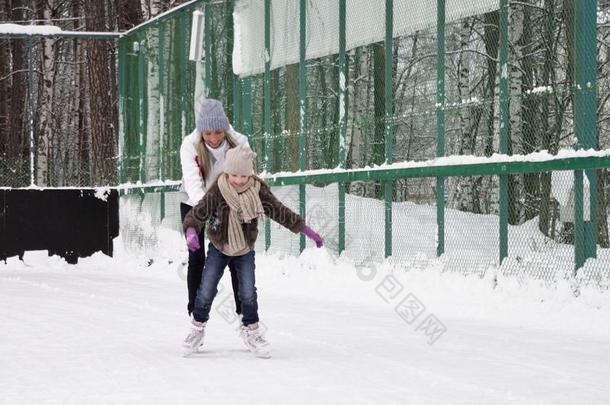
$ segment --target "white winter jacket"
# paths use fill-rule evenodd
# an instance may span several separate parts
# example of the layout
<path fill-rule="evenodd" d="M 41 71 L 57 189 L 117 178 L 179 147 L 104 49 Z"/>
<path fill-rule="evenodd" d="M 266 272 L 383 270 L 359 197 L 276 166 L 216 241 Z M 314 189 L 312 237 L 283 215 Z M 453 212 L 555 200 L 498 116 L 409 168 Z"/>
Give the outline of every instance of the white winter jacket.
<path fill-rule="evenodd" d="M 207 148 L 210 153 L 212 166 L 204 183 L 198 163 L 196 146 L 202 137 L 199 132 L 196 130 L 183 139 L 180 149 L 180 156 L 182 172 L 182 183 L 180 189 L 180 201 L 192 206 L 196 205 L 203 197 L 206 191 L 206 184 L 209 186 L 223 169 L 226 151 L 230 148 L 226 140 L 216 149 Z M 246 136 L 236 131 L 230 126 L 230 135 L 237 144 L 244 144 L 249 145 Z"/>

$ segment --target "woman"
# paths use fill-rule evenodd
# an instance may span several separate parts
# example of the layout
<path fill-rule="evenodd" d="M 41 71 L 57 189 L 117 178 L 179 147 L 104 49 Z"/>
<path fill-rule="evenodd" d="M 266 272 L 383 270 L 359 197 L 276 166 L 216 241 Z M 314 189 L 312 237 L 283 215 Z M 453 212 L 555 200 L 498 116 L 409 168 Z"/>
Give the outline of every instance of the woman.
<path fill-rule="evenodd" d="M 205 99 L 201 104 L 196 119 L 196 129 L 183 139 L 180 150 L 180 155 L 182 171 L 181 200 L 180 208 L 182 222 L 190 210 L 202 199 L 208 188 L 223 170 L 226 151 L 240 144 L 248 145 L 247 137 L 233 130 L 219 100 Z M 193 310 L 198 287 L 199 287 L 205 262 L 205 252 L 204 248 L 205 230 L 202 228 L 198 235 L 201 248 L 194 251 L 189 251 L 187 278 L 188 298 L 187 310 L 190 317 Z M 238 295 L 238 286 L 234 268 L 231 265 L 230 270 L 237 314 L 241 313 Z"/>

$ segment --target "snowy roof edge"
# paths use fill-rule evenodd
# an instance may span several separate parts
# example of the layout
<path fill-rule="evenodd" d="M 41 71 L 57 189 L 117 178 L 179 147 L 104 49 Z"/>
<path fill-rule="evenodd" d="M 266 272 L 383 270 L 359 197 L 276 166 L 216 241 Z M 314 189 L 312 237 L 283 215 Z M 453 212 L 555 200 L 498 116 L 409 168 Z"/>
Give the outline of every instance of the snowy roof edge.
<path fill-rule="evenodd" d="M 8 23 L 0 24 L 0 35 L 5 35 L 17 37 L 30 36 L 55 36 L 78 37 L 97 37 L 110 38 L 119 37 L 123 34 L 119 32 L 96 32 L 74 31 L 65 31 L 58 27 L 53 25 L 24 25 Z"/>
<path fill-rule="evenodd" d="M 44 36 L 87 37 L 110 38 L 118 38 L 129 35 L 147 26 L 167 17 L 172 14 L 191 7 L 203 2 L 205 0 L 193 0 L 166 11 L 153 18 L 138 25 L 126 31 L 108 32 L 63 31 L 60 27 L 52 25 L 24 25 L 8 23 L 0 24 L 0 36 L 22 37 L 33 36 Z"/>

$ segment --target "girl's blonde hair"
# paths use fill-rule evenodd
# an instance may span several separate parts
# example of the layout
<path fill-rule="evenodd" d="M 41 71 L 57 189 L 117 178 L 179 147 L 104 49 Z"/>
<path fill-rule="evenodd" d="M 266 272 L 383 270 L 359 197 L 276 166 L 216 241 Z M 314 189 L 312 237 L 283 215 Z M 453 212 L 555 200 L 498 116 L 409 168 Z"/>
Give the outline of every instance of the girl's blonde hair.
<path fill-rule="evenodd" d="M 199 166 L 203 179 L 204 184 L 207 188 L 206 179 L 208 174 L 210 170 L 210 159 L 209 152 L 205 146 L 205 142 L 200 134 L 200 139 L 198 143 L 196 148 L 199 162 Z M 229 132 L 225 132 L 225 139 L 229 145 L 230 148 L 233 148 L 238 145 Z"/>

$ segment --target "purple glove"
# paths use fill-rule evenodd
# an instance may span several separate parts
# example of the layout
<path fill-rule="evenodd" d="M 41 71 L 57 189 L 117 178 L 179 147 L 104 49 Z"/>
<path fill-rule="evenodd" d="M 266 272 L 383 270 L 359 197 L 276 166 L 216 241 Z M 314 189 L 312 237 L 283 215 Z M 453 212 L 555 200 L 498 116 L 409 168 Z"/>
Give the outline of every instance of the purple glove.
<path fill-rule="evenodd" d="M 195 251 L 200 249 L 199 237 L 195 228 L 191 227 L 189 227 L 186 231 L 186 236 L 187 246 L 190 251 Z"/>
<path fill-rule="evenodd" d="M 315 242 L 317 248 L 321 248 L 323 245 L 323 241 L 321 237 L 313 230 L 309 227 L 305 226 L 302 232 L 304 234 Z"/>

